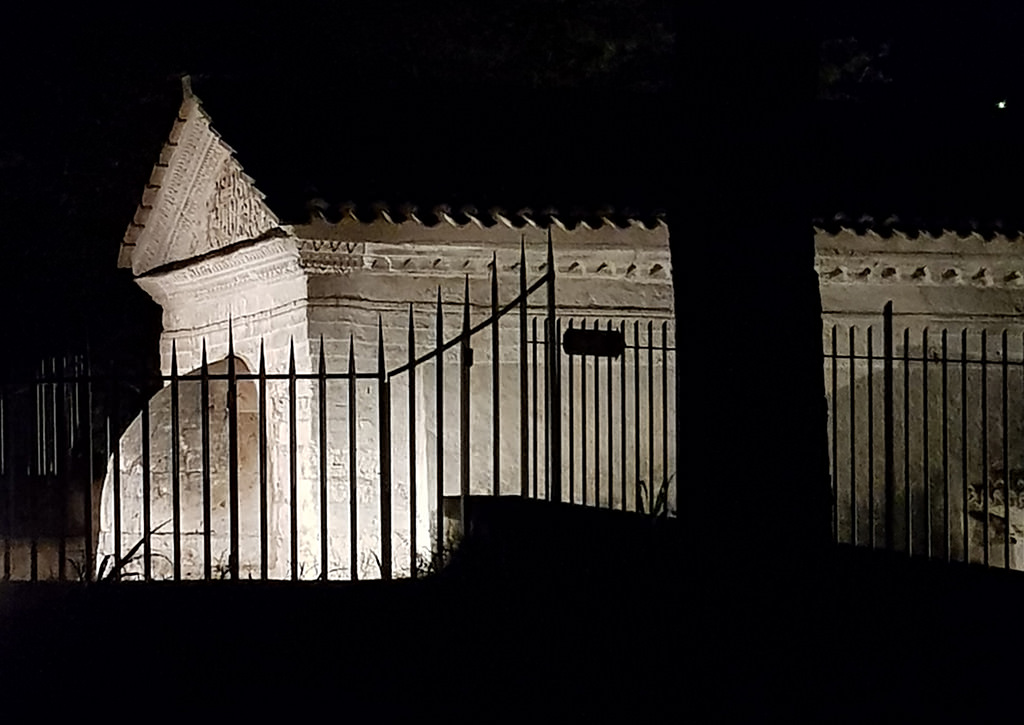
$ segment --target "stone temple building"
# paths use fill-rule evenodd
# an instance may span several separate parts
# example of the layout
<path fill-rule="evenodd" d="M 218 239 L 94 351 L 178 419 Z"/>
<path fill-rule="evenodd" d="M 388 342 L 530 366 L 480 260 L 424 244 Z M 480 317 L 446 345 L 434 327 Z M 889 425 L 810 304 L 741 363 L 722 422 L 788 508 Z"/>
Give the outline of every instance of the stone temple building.
<path fill-rule="evenodd" d="M 466 294 L 472 324 L 490 316 L 494 277 L 501 306 L 519 295 L 521 255 L 525 255 L 528 285 L 546 274 L 548 237 L 553 248 L 558 315 L 563 325 L 625 325 L 627 344 L 639 341 L 627 390 L 605 363 L 584 362 L 616 399 L 670 406 L 664 418 L 644 408 L 638 420 L 611 419 L 604 401 L 571 402 L 582 390 L 578 362 L 572 391 L 566 378 L 569 357 L 563 357 L 563 431 L 573 430 L 578 446 L 562 477 L 575 476 L 575 497 L 595 488 L 596 465 L 587 467 L 578 443 L 587 432 L 580 416 L 615 443 L 615 485 L 596 483 L 600 505 L 621 506 L 620 477 L 651 480 L 672 482 L 669 500 L 674 501 L 675 445 L 675 356 L 662 356 L 662 346 L 674 349 L 674 306 L 668 227 L 663 219 L 593 214 L 586 218 L 544 213 L 378 207 L 331 207 L 316 198 L 302 220 L 280 215 L 250 176 L 187 84 L 183 102 L 121 246 L 119 263 L 162 308 L 161 373 L 189 377 L 165 386 L 130 425 L 109 465 L 103 488 L 97 562 L 119 549 L 123 555 L 151 529 L 154 577 L 172 576 L 174 480 L 179 480 L 182 578 L 203 575 L 203 471 L 209 471 L 213 576 L 229 568 L 229 417 L 237 418 L 239 575 L 260 575 L 260 466 L 265 468 L 269 576 L 287 578 L 294 564 L 303 579 L 322 577 L 321 516 L 329 521 L 329 578 L 380 576 L 382 525 L 379 382 L 369 375 L 349 390 L 347 379 L 328 379 L 322 399 L 316 372 L 347 373 L 351 361 L 359 374 L 393 369 L 408 361 L 410 338 L 418 355 L 436 344 L 436 309 L 441 305 L 446 340 L 460 332 Z M 418 368 L 415 392 L 410 397 L 408 373 L 391 378 L 391 539 L 395 575 L 408 574 L 413 556 L 429 557 L 436 524 L 437 485 L 446 495 L 459 493 L 459 347 L 446 352 L 444 384 L 438 390 L 433 362 Z M 494 492 L 492 426 L 501 424 L 499 493 L 520 492 L 521 431 L 518 314 L 510 314 L 498 326 L 500 360 L 492 360 L 492 328 L 474 337 L 471 376 L 471 493 Z M 544 332 L 545 299 L 543 287 L 528 300 L 530 343 Z M 544 431 L 544 379 L 531 373 L 541 390 L 529 412 Z M 204 414 L 200 375 L 205 355 L 210 377 Z M 292 411 L 287 376 L 293 363 L 298 374 Z M 528 459 L 541 478 L 546 476 L 542 450 Z M 498 362 L 498 409 L 492 403 L 492 367 Z M 292 558 L 292 508 L 297 512 L 297 561 Z M 269 379 L 262 400 L 255 376 L 263 367 Z M 237 375 L 235 400 L 229 399 L 228 372 Z M 445 399 L 440 429 L 435 415 L 439 395 Z M 292 488 L 292 435 L 296 452 L 294 492 Z M 328 506 L 326 515 L 320 504 L 324 479 Z M 209 460 L 203 461 L 204 418 Z M 143 519 L 148 490 L 149 522 Z M 439 473 L 439 450 L 447 456 Z"/>

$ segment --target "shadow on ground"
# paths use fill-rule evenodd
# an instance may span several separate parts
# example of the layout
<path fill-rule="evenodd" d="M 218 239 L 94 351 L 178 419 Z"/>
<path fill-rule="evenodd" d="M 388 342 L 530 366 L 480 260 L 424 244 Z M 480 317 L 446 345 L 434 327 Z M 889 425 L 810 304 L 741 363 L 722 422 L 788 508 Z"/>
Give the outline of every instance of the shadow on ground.
<path fill-rule="evenodd" d="M 592 511 L 514 500 L 491 502 L 482 499 L 471 504 L 472 533 L 447 570 L 424 580 L 356 583 L 218 582 L 74 585 L 11 583 L 0 586 L 0 678 L 10 706 L 18 698 L 35 713 L 102 711 L 164 714 L 171 710 L 200 714 L 217 711 L 259 715 L 332 711 L 342 716 L 399 718 L 430 715 L 485 719 L 519 713 L 595 717 L 616 700 L 637 712 L 640 705 L 657 707 L 679 686 L 672 682 L 681 665 L 678 633 L 667 614 L 681 606 L 669 564 L 679 530 L 636 515 Z"/>
<path fill-rule="evenodd" d="M 795 567 L 753 555 L 744 568 L 681 568 L 682 535 L 677 522 L 519 501 L 471 501 L 471 534 L 448 570 L 424 580 L 356 583 L 130 583 L 92 586 L 7 584 L 0 587 L 0 676 L 9 713 L 18 700 L 36 714 L 103 712 L 259 715 L 321 713 L 395 720 L 426 716 L 480 720 L 530 716 L 612 720 L 659 714 L 704 722 L 762 721 L 777 714 L 791 721 L 887 721 L 906 715 L 940 721 L 996 715 L 1013 707 L 1024 637 L 1019 614 L 1024 598 L 1024 575 L 848 548 L 832 549 Z"/>

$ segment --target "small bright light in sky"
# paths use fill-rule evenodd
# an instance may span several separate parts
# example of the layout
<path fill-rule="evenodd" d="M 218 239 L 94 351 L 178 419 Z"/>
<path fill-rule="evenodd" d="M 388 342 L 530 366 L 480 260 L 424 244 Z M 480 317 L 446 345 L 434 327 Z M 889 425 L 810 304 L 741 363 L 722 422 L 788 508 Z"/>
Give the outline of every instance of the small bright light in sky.
<path fill-rule="evenodd" d="M 1005 109 L 1007 104 L 1006 105 L 1006 100 L 1001 100 L 997 102 L 997 108 L 1001 109 Z"/>

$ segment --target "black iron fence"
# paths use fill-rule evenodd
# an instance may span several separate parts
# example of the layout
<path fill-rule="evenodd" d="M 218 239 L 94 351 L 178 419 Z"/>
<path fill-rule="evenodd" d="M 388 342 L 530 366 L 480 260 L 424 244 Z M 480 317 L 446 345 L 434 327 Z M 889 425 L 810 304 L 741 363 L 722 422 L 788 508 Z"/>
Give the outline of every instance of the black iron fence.
<path fill-rule="evenodd" d="M 520 251 L 518 295 L 501 305 L 495 263 L 488 316 L 474 324 L 467 278 L 459 333 L 445 339 L 445 310 L 439 288 L 429 345 L 416 340 L 417 314 L 410 304 L 405 360 L 389 368 L 382 320 L 378 326 L 373 370 L 358 369 L 353 338 L 348 339 L 346 371 L 328 371 L 323 338 L 319 343 L 315 370 L 298 372 L 293 341 L 286 371 L 270 372 L 261 345 L 258 364 L 251 370 L 236 356 L 230 332 L 226 359 L 210 364 L 204 343 L 199 370 L 180 373 L 177 351 L 172 349 L 169 373 L 141 380 L 90 371 L 85 360 L 41 370 L 39 379 L 0 384 L 0 513 L 4 579 L 351 579 L 418 575 L 441 560 L 460 517 L 446 518 L 451 502 L 472 494 L 515 495 L 658 515 L 676 515 L 675 343 L 669 321 L 613 320 L 594 316 L 560 319 L 555 313 L 554 259 L 549 239 L 545 274 L 528 285 L 524 249 Z M 158 391 L 128 412 L 134 420 L 123 425 L 125 388 Z M 474 370 L 474 351 L 485 359 L 483 374 Z"/>
<path fill-rule="evenodd" d="M 829 438 L 834 496 L 833 529 L 838 542 L 896 550 L 915 555 L 1015 569 L 1024 567 L 1024 332 L 980 325 L 976 328 L 934 329 L 908 316 L 897 330 L 891 302 L 876 325 L 832 325 L 825 330 L 825 380 L 830 409 Z"/>

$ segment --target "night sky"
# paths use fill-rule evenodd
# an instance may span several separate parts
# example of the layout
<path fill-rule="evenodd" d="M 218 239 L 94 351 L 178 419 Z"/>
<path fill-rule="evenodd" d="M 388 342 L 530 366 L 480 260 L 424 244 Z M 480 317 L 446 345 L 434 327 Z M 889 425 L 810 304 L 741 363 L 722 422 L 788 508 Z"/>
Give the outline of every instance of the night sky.
<path fill-rule="evenodd" d="M 32 10 L 19 10 L 4 23 L 5 108 L 0 129 L 0 225 L 3 249 L 3 305 L 22 308 L 5 323 L 13 338 L 40 351 L 80 346 L 86 329 L 94 349 L 122 352 L 129 347 L 154 347 L 154 307 L 115 266 L 118 246 L 181 100 L 180 74 L 189 73 L 215 124 L 273 204 L 294 222 L 310 197 L 367 202 L 504 206 L 513 212 L 526 205 L 639 206 L 650 212 L 664 206 L 668 196 L 656 182 L 671 114 L 665 101 L 672 89 L 673 19 L 667 2 L 511 3 L 496 11 L 467 11 L 461 3 L 345 3 L 343 10 L 248 12 L 167 7 L 166 15 L 102 13 L 78 10 L 54 18 Z M 599 178 L 615 181 L 620 189 L 600 188 Z"/>
<path fill-rule="evenodd" d="M 185 71 L 243 165 L 278 208 L 301 210 L 305 197 L 322 196 L 334 205 L 350 200 L 507 207 L 614 208 L 644 214 L 666 211 L 674 220 L 674 239 L 680 239 L 694 177 L 686 154 L 707 154 L 690 120 L 707 108 L 730 124 L 778 103 L 804 103 L 807 140 L 806 216 L 846 213 L 1015 214 L 1018 105 L 1024 107 L 1018 32 L 1022 13 L 1010 4 L 972 4 L 971 14 L 925 12 L 926 5 L 832 4 L 827 11 L 773 10 L 755 18 L 746 13 L 681 11 L 659 0 L 516 2 L 472 10 L 457 2 L 345 3 L 343 10 L 281 8 L 272 12 L 213 10 L 183 5 L 130 13 L 77 9 L 58 14 L 30 7 L 10 11 L 0 31 L 5 100 L 0 126 L 0 294 L 9 318 L 4 325 L 26 356 L 80 347 L 86 335 L 105 352 L 154 347 L 156 310 L 115 265 L 118 245 L 180 101 L 180 77 Z M 808 82 L 795 95 L 762 76 L 751 42 L 810 48 L 799 57 Z M 856 63 L 825 91 L 813 85 L 826 61 L 840 66 L 858 52 L 866 52 L 868 71 Z M 736 161 L 725 148 L 721 163 Z"/>

